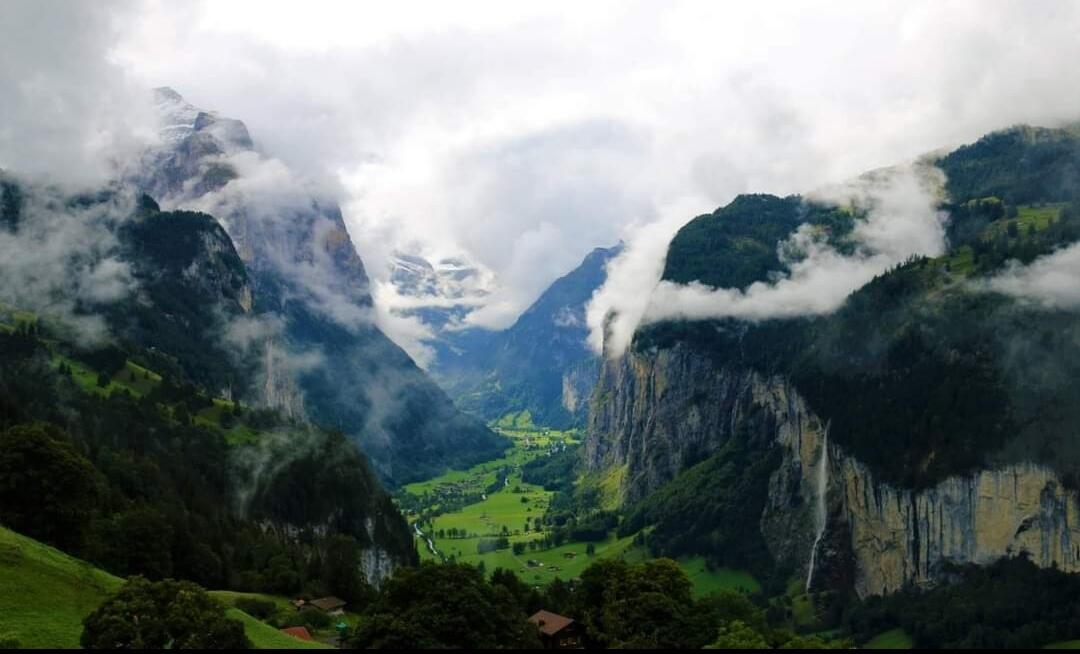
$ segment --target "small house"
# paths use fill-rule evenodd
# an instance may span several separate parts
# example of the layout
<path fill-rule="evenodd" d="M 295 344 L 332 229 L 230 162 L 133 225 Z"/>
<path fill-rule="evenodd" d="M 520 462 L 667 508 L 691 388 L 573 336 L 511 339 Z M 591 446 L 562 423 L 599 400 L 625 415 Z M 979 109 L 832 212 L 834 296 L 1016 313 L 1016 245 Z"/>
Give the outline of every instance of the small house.
<path fill-rule="evenodd" d="M 530 622 L 537 626 L 539 633 L 539 637 L 545 649 L 573 649 L 582 647 L 581 631 L 578 625 L 573 619 L 544 610 L 540 610 L 529 618 Z"/>
<path fill-rule="evenodd" d="M 305 626 L 298 626 L 285 628 L 279 630 L 283 633 L 303 641 L 314 642 L 314 639 Z"/>
<path fill-rule="evenodd" d="M 332 616 L 342 615 L 346 602 L 340 598 L 330 596 L 312 600 L 307 604 L 313 606 Z"/>

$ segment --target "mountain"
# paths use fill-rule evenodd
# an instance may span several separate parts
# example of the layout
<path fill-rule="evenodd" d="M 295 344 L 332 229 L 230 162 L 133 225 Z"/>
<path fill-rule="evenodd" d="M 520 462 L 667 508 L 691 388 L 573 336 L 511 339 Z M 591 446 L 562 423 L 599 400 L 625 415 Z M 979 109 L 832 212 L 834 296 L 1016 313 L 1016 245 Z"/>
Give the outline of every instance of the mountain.
<path fill-rule="evenodd" d="M 309 587 L 359 596 L 365 584 L 378 584 L 397 567 L 417 561 L 411 532 L 363 454 L 341 435 L 227 391 L 250 387 L 261 359 L 231 346 L 224 332 L 255 317 L 251 277 L 227 233 L 213 217 L 198 212 L 162 211 L 154 201 L 118 185 L 93 194 L 72 196 L 5 177 L 5 199 L 11 199 L 10 221 L 0 234 L 0 246 L 9 254 L 2 269 L 6 303 L 0 306 L 0 520 L 4 525 L 90 561 L 114 574 L 187 578 L 211 587 L 293 593 Z M 350 562 L 331 570 L 331 560 Z M 53 277 L 44 287 L 43 270 Z"/>
<path fill-rule="evenodd" d="M 605 361 L 593 397 L 583 461 L 588 477 L 602 481 L 607 503 L 625 513 L 621 534 L 648 527 L 654 553 L 707 555 L 716 565 L 753 569 L 761 577 L 797 575 L 808 588 L 852 591 L 862 597 L 940 581 L 954 563 L 988 564 L 999 558 L 1023 554 L 1040 566 L 1080 572 L 1080 533 L 1077 529 L 1080 453 L 1075 444 L 1080 322 L 1072 304 L 1053 287 L 1080 237 L 1080 138 L 1075 130 L 1016 127 L 924 162 L 944 173 L 945 187 L 936 207 L 947 215 L 945 253 L 901 261 L 851 294 L 837 310 L 817 316 L 660 322 L 639 328 L 626 355 Z M 818 234 L 839 253 L 853 250 L 852 233 L 866 219 L 867 207 L 829 203 L 813 197 L 744 196 L 687 224 L 668 246 L 665 281 L 744 289 L 791 275 L 793 264 L 780 247 L 800 230 Z"/>
<path fill-rule="evenodd" d="M 166 207 L 202 210 L 221 220 L 249 273 L 255 313 L 262 318 L 258 330 L 236 328 L 264 353 L 254 386 L 259 402 L 342 431 L 369 454 L 381 476 L 391 484 L 402 484 L 500 455 L 506 443 L 476 420 L 457 411 L 448 397 L 374 324 L 368 278 L 336 203 L 316 186 L 295 176 L 281 162 L 258 154 L 244 123 L 195 108 L 172 89 L 156 90 L 163 145 L 145 156 L 133 182 Z"/>
<path fill-rule="evenodd" d="M 555 281 L 509 328 L 499 331 L 470 330 L 447 337 L 449 345 L 443 348 L 430 368 L 433 375 L 462 409 L 491 422 L 513 413 L 542 426 L 561 428 L 583 425 L 587 414 L 587 401 L 599 370 L 599 359 L 588 347 L 585 308 L 592 295 L 604 282 L 607 263 L 621 251 L 621 246 L 593 249 L 577 268 Z"/>

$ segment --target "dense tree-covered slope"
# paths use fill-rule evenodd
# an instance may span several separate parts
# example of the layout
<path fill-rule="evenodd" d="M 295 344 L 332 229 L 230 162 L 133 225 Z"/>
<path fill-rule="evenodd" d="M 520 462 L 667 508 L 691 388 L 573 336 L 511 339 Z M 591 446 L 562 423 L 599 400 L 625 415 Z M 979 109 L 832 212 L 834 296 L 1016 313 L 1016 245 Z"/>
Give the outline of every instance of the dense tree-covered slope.
<path fill-rule="evenodd" d="M 830 313 L 793 318 L 669 321 L 640 327 L 625 358 L 606 363 L 596 391 L 584 454 L 586 473 L 615 488 L 616 503 L 622 500 L 626 533 L 650 525 L 647 541 L 655 553 L 671 555 L 701 553 L 720 565 L 750 567 L 760 575 L 806 573 L 815 552 L 820 582 L 866 594 L 937 579 L 942 559 L 986 562 L 1009 553 L 1030 550 L 1038 565 L 1076 569 L 1075 551 L 1056 542 L 1070 542 L 1066 515 L 1080 485 L 1080 447 L 1075 435 L 1080 424 L 1080 317 L 1071 304 L 1004 292 L 1001 279 L 1011 279 L 1080 241 L 1080 198 L 1075 182 L 1080 139 L 1073 130 L 1017 127 L 932 159 L 947 180 L 937 207 L 945 217 L 945 251 L 936 257 L 913 257 L 877 275 Z M 694 219 L 676 235 L 668 250 L 664 280 L 741 289 L 791 273 L 780 246 L 800 228 L 818 231 L 840 254 L 851 251 L 863 209 L 833 209 L 812 198 L 743 195 L 714 213 Z M 1069 281 L 1068 267 L 1052 279 Z"/>
<path fill-rule="evenodd" d="M 79 303 L 74 312 L 104 319 L 107 339 L 93 341 L 42 305 L 40 315 L 4 305 L 0 315 L 0 523 L 85 558 L 116 574 L 190 579 L 208 586 L 292 593 L 305 589 L 358 595 L 367 581 L 377 582 L 396 566 L 416 560 L 411 534 L 362 453 L 339 433 L 221 395 L 219 390 L 248 385 L 254 362 L 227 343 L 229 327 L 253 316 L 247 272 L 224 230 L 207 214 L 163 212 L 144 198 L 131 215 L 111 215 L 105 226 L 116 236 L 107 248 L 69 253 L 75 259 L 99 258 L 130 270 L 129 293 Z M 42 216 L 30 210 L 21 212 L 5 238 L 29 232 Z M 84 216 L 73 212 L 66 220 L 79 222 Z"/>
<path fill-rule="evenodd" d="M 450 467 L 460 467 L 498 456 L 508 444 L 473 417 L 460 413 L 442 390 L 374 324 L 369 281 L 336 201 L 288 171 L 281 162 L 258 155 L 244 123 L 193 107 L 171 89 L 157 89 L 164 145 L 146 156 L 133 182 L 165 206 L 208 210 L 223 223 L 247 269 L 256 312 L 273 319 L 273 330 L 265 329 L 259 338 L 271 351 L 258 366 L 254 388 L 237 390 L 257 394 L 259 401 L 337 429 L 362 446 L 384 480 L 394 485 L 436 475 Z M 259 180 L 268 174 L 278 181 L 266 186 Z"/>
<path fill-rule="evenodd" d="M 1071 131 L 1016 127 L 954 151 L 937 162 L 947 175 L 948 252 L 937 259 L 915 259 L 883 274 L 853 294 L 837 312 L 817 318 L 755 322 L 728 321 L 656 325 L 638 332 L 635 347 L 669 347 L 680 341 L 726 365 L 742 365 L 791 377 L 816 410 L 831 422 L 830 436 L 889 480 L 906 486 L 921 486 L 1007 458 L 1033 459 L 1057 466 L 1070 477 L 1080 470 L 1080 460 L 1070 438 L 1080 420 L 1070 409 L 1076 405 L 1073 362 L 1080 361 L 1074 335 L 1080 326 L 1074 313 L 991 293 L 983 280 L 1002 271 L 1009 260 L 1028 263 L 1080 238 L 1080 206 L 1072 182 L 1080 140 Z M 798 225 L 821 213 L 797 198 L 745 196 L 717 212 L 691 222 L 672 240 L 664 279 L 739 288 L 786 270 L 772 252 Z"/>

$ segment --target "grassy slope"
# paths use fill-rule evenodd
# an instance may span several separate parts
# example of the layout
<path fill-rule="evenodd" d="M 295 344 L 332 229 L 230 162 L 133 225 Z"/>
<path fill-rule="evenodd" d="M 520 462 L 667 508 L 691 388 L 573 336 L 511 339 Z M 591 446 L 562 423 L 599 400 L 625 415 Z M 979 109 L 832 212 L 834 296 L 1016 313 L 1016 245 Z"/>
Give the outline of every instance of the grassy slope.
<path fill-rule="evenodd" d="M 1041 649 L 1080 649 L 1080 640 L 1073 640 L 1071 641 L 1064 641 L 1047 645 Z"/>
<path fill-rule="evenodd" d="M 82 628 L 82 619 L 124 583 L 121 579 L 41 543 L 0 526 L 0 635 L 13 635 L 23 648 L 78 648 Z M 290 648 L 323 647 L 319 644 L 305 643 L 292 638 L 236 609 L 229 609 L 229 615 L 243 622 L 248 636 L 257 648 Z M 227 594 L 213 593 L 225 601 Z"/>
<path fill-rule="evenodd" d="M 866 643 L 863 647 L 865 649 L 911 649 L 915 646 L 912 639 L 902 628 L 897 628 L 881 633 Z"/>
<path fill-rule="evenodd" d="M 24 648 L 74 648 L 79 646 L 83 618 L 124 582 L 120 579 L 31 539 L 0 527 L 0 633 L 14 636 Z"/>

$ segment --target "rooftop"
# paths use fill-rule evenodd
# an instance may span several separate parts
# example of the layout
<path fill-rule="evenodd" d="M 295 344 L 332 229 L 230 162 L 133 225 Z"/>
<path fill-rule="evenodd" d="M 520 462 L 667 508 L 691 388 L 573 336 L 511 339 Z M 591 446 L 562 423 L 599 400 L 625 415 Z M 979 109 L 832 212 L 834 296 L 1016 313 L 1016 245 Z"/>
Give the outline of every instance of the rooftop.
<path fill-rule="evenodd" d="M 574 622 L 573 619 L 544 610 L 540 610 L 528 619 L 529 621 L 536 625 L 542 634 L 551 636 L 561 631 Z"/>

